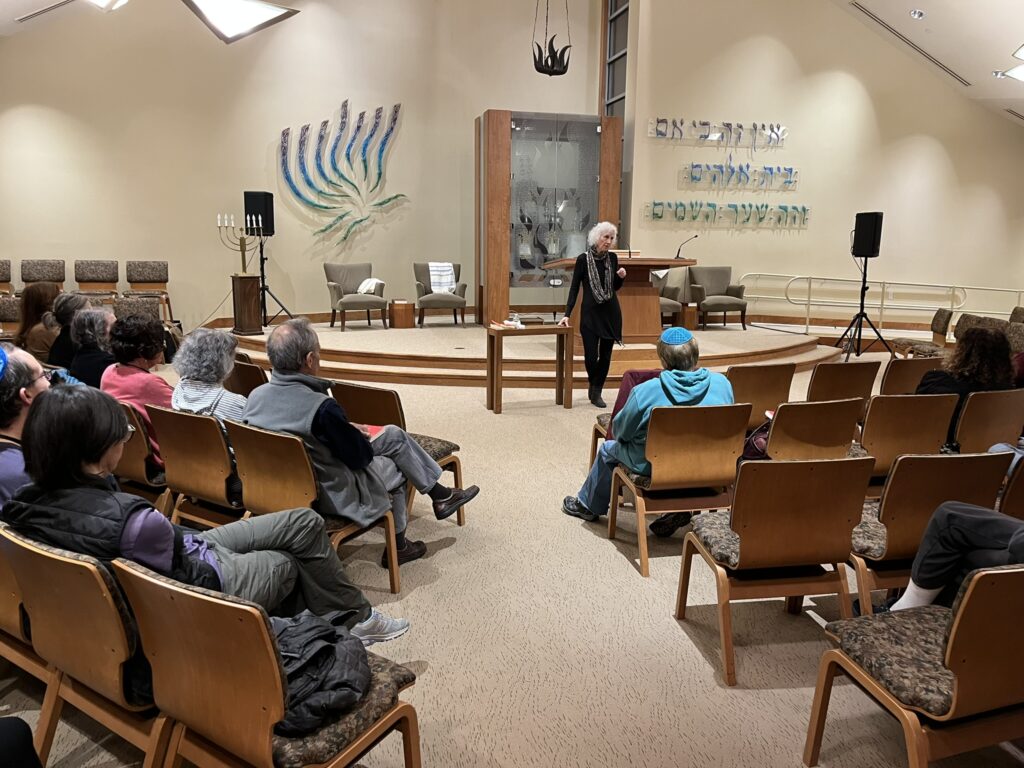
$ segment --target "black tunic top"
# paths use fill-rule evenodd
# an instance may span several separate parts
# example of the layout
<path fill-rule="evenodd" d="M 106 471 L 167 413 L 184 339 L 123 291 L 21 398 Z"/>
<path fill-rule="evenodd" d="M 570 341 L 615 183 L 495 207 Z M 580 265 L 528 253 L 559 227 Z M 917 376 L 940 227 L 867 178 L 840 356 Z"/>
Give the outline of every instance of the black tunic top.
<path fill-rule="evenodd" d="M 622 319 L 620 306 L 617 297 L 614 293 L 609 301 L 602 303 L 597 302 L 592 292 L 587 265 L 587 253 L 577 257 L 565 312 L 566 316 L 570 315 L 576 303 L 581 286 L 583 290 L 583 296 L 580 316 L 581 328 L 600 338 L 622 341 Z M 606 258 L 611 259 L 611 266 L 613 285 L 613 291 L 617 292 L 624 282 L 616 273 L 618 269 L 617 255 L 609 250 Z M 597 264 L 599 277 L 603 280 L 605 273 L 603 261 L 599 259 Z"/>
<path fill-rule="evenodd" d="M 49 365 L 66 368 L 69 367 L 76 351 L 70 335 L 70 325 L 62 327 L 58 335 L 51 346 L 47 361 Z"/>

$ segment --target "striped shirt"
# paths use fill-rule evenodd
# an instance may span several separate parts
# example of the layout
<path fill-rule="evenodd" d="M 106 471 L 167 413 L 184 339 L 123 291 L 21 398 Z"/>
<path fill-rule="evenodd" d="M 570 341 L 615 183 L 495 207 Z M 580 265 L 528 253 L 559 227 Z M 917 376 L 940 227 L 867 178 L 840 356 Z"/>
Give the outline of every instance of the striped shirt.
<path fill-rule="evenodd" d="M 226 419 L 241 421 L 247 400 L 244 396 L 227 391 L 220 385 L 188 379 L 181 379 L 173 390 L 171 405 L 176 410 L 205 415 L 212 415 L 222 420 Z"/>

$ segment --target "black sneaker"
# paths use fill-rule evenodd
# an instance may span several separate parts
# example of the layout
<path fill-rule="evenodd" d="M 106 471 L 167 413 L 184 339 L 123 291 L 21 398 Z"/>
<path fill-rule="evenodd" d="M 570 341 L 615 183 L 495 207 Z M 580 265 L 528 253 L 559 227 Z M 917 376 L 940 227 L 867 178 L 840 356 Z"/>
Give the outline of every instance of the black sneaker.
<path fill-rule="evenodd" d="M 563 499 L 562 509 L 563 513 L 582 519 L 588 522 L 593 522 L 599 519 L 599 516 L 592 513 L 574 496 L 568 496 Z"/>
<path fill-rule="evenodd" d="M 649 531 L 659 538 L 666 538 L 670 537 L 679 529 L 689 524 L 692 518 L 692 513 L 686 512 L 671 513 L 660 516 L 649 524 Z"/>
<path fill-rule="evenodd" d="M 399 565 L 421 558 L 426 554 L 427 548 L 424 542 L 411 540 L 406 539 L 406 547 L 397 551 Z M 388 557 L 387 548 L 384 549 L 381 560 L 381 566 L 387 568 L 388 566 Z"/>

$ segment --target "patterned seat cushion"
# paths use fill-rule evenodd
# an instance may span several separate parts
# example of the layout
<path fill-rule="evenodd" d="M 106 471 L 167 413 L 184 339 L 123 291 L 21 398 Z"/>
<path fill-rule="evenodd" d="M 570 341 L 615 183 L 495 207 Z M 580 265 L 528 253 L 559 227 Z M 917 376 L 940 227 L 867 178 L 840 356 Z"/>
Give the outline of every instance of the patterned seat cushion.
<path fill-rule="evenodd" d="M 410 433 L 410 437 L 436 462 L 445 457 L 452 455 L 460 450 L 460 446 L 453 442 L 430 436 Z"/>
<path fill-rule="evenodd" d="M 938 357 L 942 355 L 944 348 L 932 342 L 920 339 L 901 337 L 890 341 L 890 345 L 898 351 L 918 357 Z"/>
<path fill-rule="evenodd" d="M 351 710 L 334 722 L 311 734 L 302 737 L 288 738 L 275 735 L 273 739 L 273 759 L 276 768 L 299 768 L 307 765 L 324 763 L 343 750 L 395 705 L 398 699 L 399 691 L 415 681 L 415 674 L 405 667 L 368 651 L 368 656 L 372 677 L 369 690 L 360 702 Z"/>
<path fill-rule="evenodd" d="M 651 481 L 651 476 L 641 475 L 627 470 L 626 473 L 629 480 L 638 488 L 645 489 L 650 487 Z"/>
<path fill-rule="evenodd" d="M 879 502 L 875 500 L 869 500 L 864 503 L 861 522 L 854 527 L 852 535 L 852 552 L 873 559 L 878 559 L 884 557 L 887 545 L 887 532 L 885 526 L 879 520 Z"/>
<path fill-rule="evenodd" d="M 114 302 L 114 313 L 116 318 L 122 318 L 133 315 L 139 315 L 158 320 L 160 319 L 160 304 L 158 300 L 154 298 L 130 297 L 116 299 Z"/>
<path fill-rule="evenodd" d="M 935 605 L 836 621 L 826 624 L 826 631 L 837 639 L 839 647 L 902 703 L 936 717 L 946 715 L 951 708 L 955 676 L 944 664 L 946 633 L 953 612 L 948 608 Z"/>
<path fill-rule="evenodd" d="M 607 430 L 611 422 L 612 414 L 610 413 L 604 413 L 597 415 L 596 420 L 597 425 Z"/>
<path fill-rule="evenodd" d="M 730 568 L 735 568 L 739 565 L 740 551 L 740 538 L 730 526 L 730 514 L 728 510 L 714 510 L 705 512 L 695 518 L 693 522 L 693 532 L 704 547 L 708 549 L 714 559 L 719 563 Z"/>

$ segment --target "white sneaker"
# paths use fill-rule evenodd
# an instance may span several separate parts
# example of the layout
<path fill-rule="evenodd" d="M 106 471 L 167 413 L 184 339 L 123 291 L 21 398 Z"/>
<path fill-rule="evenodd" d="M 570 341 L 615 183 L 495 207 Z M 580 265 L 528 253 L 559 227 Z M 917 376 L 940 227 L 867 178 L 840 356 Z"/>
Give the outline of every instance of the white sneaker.
<path fill-rule="evenodd" d="M 352 635 L 360 639 L 364 647 L 378 643 L 393 640 L 405 634 L 410 628 L 409 620 L 392 618 L 374 608 L 369 618 L 353 626 L 350 631 Z"/>

